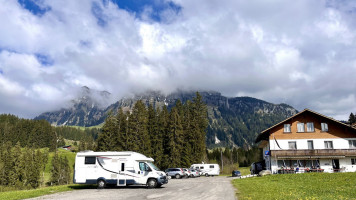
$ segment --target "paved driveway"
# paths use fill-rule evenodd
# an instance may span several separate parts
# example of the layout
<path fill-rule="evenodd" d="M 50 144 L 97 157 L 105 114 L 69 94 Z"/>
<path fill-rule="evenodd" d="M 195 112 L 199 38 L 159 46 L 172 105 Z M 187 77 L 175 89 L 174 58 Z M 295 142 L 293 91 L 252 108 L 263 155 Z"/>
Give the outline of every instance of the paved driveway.
<path fill-rule="evenodd" d="M 207 200 L 223 199 L 226 200 L 236 200 L 234 189 L 231 183 L 232 177 L 200 177 L 199 178 L 179 179 L 170 179 L 168 184 L 164 185 L 160 188 L 152 189 L 148 189 L 142 186 L 120 187 L 104 189 L 83 189 L 67 192 L 53 194 L 32 199 L 68 199 L 72 200 L 87 199 L 130 199 L 134 200 L 143 199 L 155 199 L 194 200 L 202 199 Z"/>

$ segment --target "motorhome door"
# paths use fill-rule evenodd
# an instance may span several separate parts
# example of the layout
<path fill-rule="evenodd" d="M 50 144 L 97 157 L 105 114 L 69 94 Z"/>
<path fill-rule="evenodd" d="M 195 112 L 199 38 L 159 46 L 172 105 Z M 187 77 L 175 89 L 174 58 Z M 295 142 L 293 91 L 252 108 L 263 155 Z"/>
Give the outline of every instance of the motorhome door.
<path fill-rule="evenodd" d="M 125 167 L 125 162 L 121 162 L 119 165 L 119 173 L 117 185 L 120 186 L 126 186 L 126 182 Z"/>
<path fill-rule="evenodd" d="M 140 184 L 146 184 L 148 175 L 149 173 L 149 169 L 150 169 L 148 165 L 144 162 L 139 162 L 139 173 L 138 171 L 139 180 L 138 180 Z"/>

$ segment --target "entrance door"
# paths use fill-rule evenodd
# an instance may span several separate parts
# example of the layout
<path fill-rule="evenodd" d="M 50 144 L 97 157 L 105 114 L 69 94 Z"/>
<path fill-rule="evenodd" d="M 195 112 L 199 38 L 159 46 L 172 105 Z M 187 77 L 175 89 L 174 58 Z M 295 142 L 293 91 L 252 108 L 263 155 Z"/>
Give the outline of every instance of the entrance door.
<path fill-rule="evenodd" d="M 120 186 L 126 186 L 126 181 L 125 168 L 125 164 L 126 163 L 122 162 L 119 167 L 120 167 L 119 172 L 118 181 L 117 185 Z"/>
<path fill-rule="evenodd" d="M 338 172 L 340 169 L 339 159 L 334 159 L 332 160 L 334 172 Z"/>

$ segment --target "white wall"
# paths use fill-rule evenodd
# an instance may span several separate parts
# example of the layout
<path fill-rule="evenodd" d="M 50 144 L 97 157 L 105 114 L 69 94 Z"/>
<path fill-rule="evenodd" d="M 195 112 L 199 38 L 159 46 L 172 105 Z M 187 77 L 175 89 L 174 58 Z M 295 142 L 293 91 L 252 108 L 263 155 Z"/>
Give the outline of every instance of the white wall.
<path fill-rule="evenodd" d="M 332 141 L 333 143 L 333 149 L 349 149 L 349 140 L 356 140 L 356 138 L 339 138 L 331 139 L 327 138 L 329 139 L 290 139 L 286 140 L 282 139 L 278 139 L 277 141 L 281 149 L 276 144 L 275 140 L 269 140 L 270 148 L 270 150 L 288 150 L 289 148 L 288 142 L 291 141 L 296 141 L 297 145 L 297 150 L 309 149 L 308 148 L 307 140 L 312 140 L 314 145 L 314 149 L 325 149 L 324 145 L 324 141 Z"/>

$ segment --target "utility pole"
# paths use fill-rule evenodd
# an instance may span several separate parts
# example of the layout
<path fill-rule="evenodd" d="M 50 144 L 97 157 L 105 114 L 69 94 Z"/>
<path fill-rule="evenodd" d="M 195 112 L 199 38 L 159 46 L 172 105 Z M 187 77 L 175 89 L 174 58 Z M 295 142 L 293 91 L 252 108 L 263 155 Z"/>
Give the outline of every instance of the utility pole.
<path fill-rule="evenodd" d="M 222 170 L 220 171 L 223 171 L 223 162 L 222 149 L 221 150 L 221 160 Z"/>

